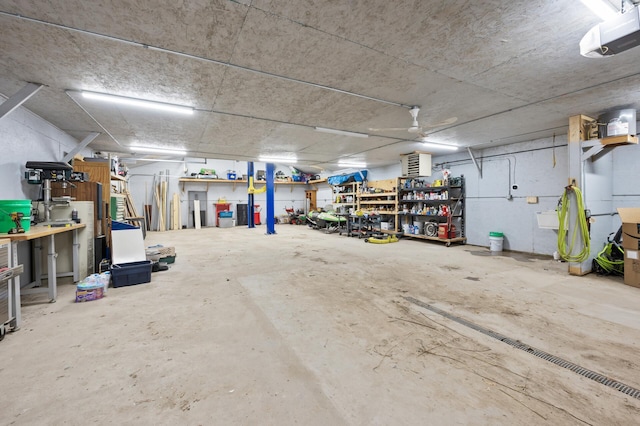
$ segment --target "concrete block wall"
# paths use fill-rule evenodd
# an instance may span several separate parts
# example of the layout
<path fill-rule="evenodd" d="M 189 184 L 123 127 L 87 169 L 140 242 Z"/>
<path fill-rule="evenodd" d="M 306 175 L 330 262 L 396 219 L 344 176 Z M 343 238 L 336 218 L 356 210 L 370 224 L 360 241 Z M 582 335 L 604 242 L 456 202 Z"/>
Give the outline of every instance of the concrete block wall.
<path fill-rule="evenodd" d="M 434 172 L 431 180 L 441 177 L 441 168 L 448 168 L 454 176 L 464 175 L 466 183 L 466 230 L 469 244 L 489 247 L 489 232 L 496 231 L 505 233 L 504 249 L 543 254 L 552 254 L 557 248 L 557 231 L 538 228 L 537 212 L 554 210 L 568 183 L 568 156 L 566 135 L 562 135 L 553 140 L 549 138 L 505 146 L 472 151 L 482 168 L 482 177 L 466 151 L 449 155 L 433 157 Z M 638 164 L 640 164 L 640 145 L 628 145 L 614 148 L 584 162 L 584 189 L 586 208 L 590 210 L 595 221 L 591 226 L 592 253 L 602 247 L 610 233 L 617 231 L 621 221 L 615 212 L 617 207 L 640 207 L 640 193 Z M 529 204 L 526 198 L 534 196 L 539 200 L 536 204 Z M 371 176 L 377 176 L 376 170 L 371 170 Z"/>
<path fill-rule="evenodd" d="M 556 138 L 555 149 L 551 140 L 545 139 L 502 147 L 474 151 L 474 155 L 482 169 L 482 176 L 467 152 L 433 158 L 434 169 L 448 168 L 453 176 L 464 175 L 466 186 L 466 233 L 469 244 L 489 246 L 489 232 L 500 232 L 504 234 L 503 248 L 532 253 L 552 254 L 557 248 L 557 231 L 538 228 L 537 212 L 554 210 L 566 184 L 568 175 L 566 138 Z M 538 202 L 534 204 L 527 203 L 527 197 L 537 197 Z"/>

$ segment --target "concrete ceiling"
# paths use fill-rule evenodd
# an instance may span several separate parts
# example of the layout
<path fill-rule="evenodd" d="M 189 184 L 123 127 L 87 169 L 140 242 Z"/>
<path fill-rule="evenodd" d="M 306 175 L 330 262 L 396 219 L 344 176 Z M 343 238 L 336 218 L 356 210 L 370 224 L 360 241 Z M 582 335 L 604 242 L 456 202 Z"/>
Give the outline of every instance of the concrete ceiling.
<path fill-rule="evenodd" d="M 0 1 L 0 94 L 9 97 L 30 81 L 46 85 L 23 105 L 81 141 L 89 132 L 101 132 L 90 146 L 93 150 L 130 156 L 130 145 L 187 149 L 188 156 L 255 161 L 261 155 L 296 154 L 301 168 L 336 169 L 338 159 L 366 162 L 370 168 L 397 163 L 401 154 L 425 149 L 409 131 L 373 131 L 369 128 L 411 127 L 410 105 L 420 105 L 419 122 L 423 128 L 456 116 L 456 123 L 428 128 L 429 141 L 477 149 L 565 133 L 570 115 L 583 114 L 594 116 L 615 108 L 640 108 L 640 49 L 633 49 L 608 59 L 589 59 L 579 56 L 579 39 L 600 20 L 577 0 L 542 1 L 520 0 L 451 1 L 325 0 L 270 0 L 170 2 L 161 7 L 151 0 L 96 2 L 81 0 L 51 0 L 46 2 Z M 91 101 L 79 96 L 84 90 L 196 107 L 193 116 L 180 116 Z M 319 133 L 315 126 L 369 134 L 368 138 Z"/>

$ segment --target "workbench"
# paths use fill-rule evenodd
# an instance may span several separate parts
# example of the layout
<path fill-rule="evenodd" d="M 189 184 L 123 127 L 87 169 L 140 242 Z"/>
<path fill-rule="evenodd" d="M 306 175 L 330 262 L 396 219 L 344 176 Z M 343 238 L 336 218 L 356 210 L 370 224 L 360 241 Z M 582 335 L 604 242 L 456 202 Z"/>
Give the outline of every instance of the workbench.
<path fill-rule="evenodd" d="M 15 315 L 15 322 L 14 331 L 19 329 L 21 325 L 20 299 L 22 294 L 48 293 L 49 301 L 53 303 L 57 297 L 57 269 L 56 262 L 57 254 L 55 248 L 55 234 L 67 232 L 73 232 L 73 279 L 75 283 L 81 279 L 78 274 L 79 254 L 78 230 L 84 228 L 86 224 L 73 224 L 64 226 L 48 226 L 40 225 L 32 226 L 28 232 L 16 234 L 0 234 L 1 238 L 7 238 L 11 240 L 11 267 L 18 267 L 18 243 L 22 241 L 33 241 L 32 254 L 34 268 L 33 275 L 34 281 L 21 288 L 20 275 L 13 278 L 13 288 L 11 304 Z M 41 259 L 42 241 L 47 238 L 47 287 L 42 286 L 43 277 Z"/>

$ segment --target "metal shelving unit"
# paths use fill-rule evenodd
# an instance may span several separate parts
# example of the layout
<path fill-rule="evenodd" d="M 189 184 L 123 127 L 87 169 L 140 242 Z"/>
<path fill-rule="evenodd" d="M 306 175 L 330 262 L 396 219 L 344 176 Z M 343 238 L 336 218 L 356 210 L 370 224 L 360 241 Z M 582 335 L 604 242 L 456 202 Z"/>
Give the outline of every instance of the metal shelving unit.
<path fill-rule="evenodd" d="M 466 243 L 465 214 L 465 205 L 464 176 L 450 178 L 441 185 L 434 186 L 422 179 L 403 177 L 399 178 L 398 187 L 398 218 L 406 237 L 442 242 L 448 247 L 453 243 Z"/>

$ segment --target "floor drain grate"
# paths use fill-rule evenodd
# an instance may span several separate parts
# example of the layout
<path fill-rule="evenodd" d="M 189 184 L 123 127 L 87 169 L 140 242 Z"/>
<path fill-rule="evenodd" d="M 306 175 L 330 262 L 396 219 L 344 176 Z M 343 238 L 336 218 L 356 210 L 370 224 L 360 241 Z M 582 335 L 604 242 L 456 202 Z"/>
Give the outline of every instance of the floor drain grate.
<path fill-rule="evenodd" d="M 578 374 L 619 391 L 636 399 L 640 399 L 640 390 L 583 367 L 532 347 L 519 341 L 510 338 L 478 325 L 449 313 L 433 306 L 411 297 L 404 297 L 404 299 L 418 306 L 422 307 L 447 318 L 458 323 L 482 333 L 531 354 L 574 372 Z"/>

